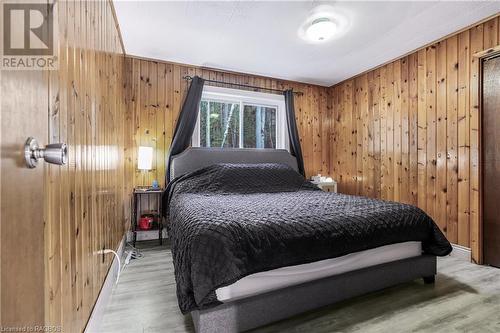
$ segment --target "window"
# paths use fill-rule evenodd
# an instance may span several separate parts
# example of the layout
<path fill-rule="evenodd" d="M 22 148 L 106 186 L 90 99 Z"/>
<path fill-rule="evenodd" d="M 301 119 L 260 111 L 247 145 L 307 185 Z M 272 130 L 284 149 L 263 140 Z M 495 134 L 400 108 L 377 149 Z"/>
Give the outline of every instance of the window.
<path fill-rule="evenodd" d="M 274 148 L 283 149 L 288 148 L 284 97 L 279 95 L 208 86 L 206 86 L 203 93 L 197 122 L 192 141 L 192 146 L 205 147 L 248 148 Z"/>

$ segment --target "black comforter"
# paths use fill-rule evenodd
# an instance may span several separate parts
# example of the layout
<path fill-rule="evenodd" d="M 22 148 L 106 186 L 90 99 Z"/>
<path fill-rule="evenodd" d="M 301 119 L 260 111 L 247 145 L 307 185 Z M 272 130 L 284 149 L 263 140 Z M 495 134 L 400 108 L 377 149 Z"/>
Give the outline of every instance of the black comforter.
<path fill-rule="evenodd" d="M 183 313 L 219 304 L 215 294 L 217 288 L 228 285 L 247 275 L 262 271 L 321 260 L 394 243 L 410 241 L 421 241 L 425 253 L 441 256 L 451 253 L 451 246 L 431 218 L 418 208 L 410 205 L 321 191 L 289 167 L 278 164 L 245 165 L 231 164 L 221 164 L 208 167 L 183 176 L 171 182 L 167 190 L 166 203 L 172 246 L 179 306 Z"/>

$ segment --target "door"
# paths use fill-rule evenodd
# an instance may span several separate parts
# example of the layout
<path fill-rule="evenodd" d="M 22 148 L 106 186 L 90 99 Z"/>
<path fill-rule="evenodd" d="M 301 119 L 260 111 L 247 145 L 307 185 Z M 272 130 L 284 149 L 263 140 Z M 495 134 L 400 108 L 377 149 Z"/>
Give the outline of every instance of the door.
<path fill-rule="evenodd" d="M 49 77 L 58 73 L 56 66 L 44 66 L 45 61 L 52 64 L 56 50 L 52 5 L 47 2 L 29 2 L 17 0 L 0 3 L 0 15 L 4 21 L 0 38 L 1 61 L 0 76 L 0 201 L 1 208 L 0 223 L 0 327 L 8 330 L 25 329 L 29 331 L 44 325 L 46 316 L 45 305 L 52 295 L 47 289 L 46 278 L 45 224 L 47 200 L 46 190 L 48 169 L 43 159 L 39 160 L 37 168 L 28 168 L 24 155 L 24 148 L 27 138 L 34 137 L 42 149 L 48 143 L 49 93 Z M 44 156 L 50 160 L 56 156 L 54 150 Z"/>
<path fill-rule="evenodd" d="M 483 205 L 482 209 L 483 225 L 484 263 L 494 266 L 500 267 L 500 216 L 498 213 L 498 206 L 500 202 L 500 56 L 483 60 L 482 119 L 482 182 L 483 186 L 482 199 Z"/>
<path fill-rule="evenodd" d="M 30 136 L 37 138 L 44 145 L 48 137 L 48 128 L 47 121 L 48 115 L 47 74 L 40 71 L 0 71 L 1 87 L 1 186 L 1 217 L 0 224 L 1 246 L 0 250 L 1 262 L 1 327 L 10 327 L 44 324 L 44 213 L 44 169 L 43 162 L 36 168 L 30 169 L 25 166 L 23 151 L 26 139 Z"/>

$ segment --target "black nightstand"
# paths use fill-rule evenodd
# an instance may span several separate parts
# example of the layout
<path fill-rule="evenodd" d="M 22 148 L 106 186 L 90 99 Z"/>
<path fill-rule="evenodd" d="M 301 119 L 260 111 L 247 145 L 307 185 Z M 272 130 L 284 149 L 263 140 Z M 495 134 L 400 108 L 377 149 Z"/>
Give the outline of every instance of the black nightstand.
<path fill-rule="evenodd" d="M 138 232 L 157 230 L 160 246 L 162 242 L 163 219 L 161 213 L 161 209 L 162 205 L 161 200 L 161 194 L 163 193 L 163 189 L 146 189 L 136 188 L 133 192 L 132 215 L 133 246 L 135 247 Z M 150 215 L 153 219 L 153 225 L 151 229 L 143 230 L 138 227 L 139 219 L 142 215 Z"/>

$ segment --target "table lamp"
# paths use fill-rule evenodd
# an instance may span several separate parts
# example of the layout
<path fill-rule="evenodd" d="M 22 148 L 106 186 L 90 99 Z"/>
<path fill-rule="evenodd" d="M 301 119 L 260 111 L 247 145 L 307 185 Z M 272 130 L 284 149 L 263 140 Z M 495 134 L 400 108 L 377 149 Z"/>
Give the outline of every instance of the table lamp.
<path fill-rule="evenodd" d="M 141 170 L 152 170 L 153 154 L 153 147 L 141 146 L 140 146 L 138 150 L 138 169 Z"/>

